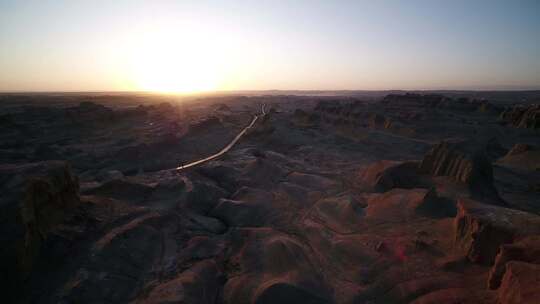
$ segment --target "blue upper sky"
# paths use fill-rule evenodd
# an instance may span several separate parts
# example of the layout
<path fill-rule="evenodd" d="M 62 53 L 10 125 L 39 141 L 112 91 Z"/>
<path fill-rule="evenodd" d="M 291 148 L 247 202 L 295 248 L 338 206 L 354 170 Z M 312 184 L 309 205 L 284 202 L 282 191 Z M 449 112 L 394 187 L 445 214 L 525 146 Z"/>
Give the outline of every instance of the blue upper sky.
<path fill-rule="evenodd" d="M 444 1 L 316 1 L 46 1 L 0 1 L 0 91 L 156 90 L 161 91 L 192 91 L 224 89 L 540 89 L 540 1 L 500 1 L 496 0 Z"/>

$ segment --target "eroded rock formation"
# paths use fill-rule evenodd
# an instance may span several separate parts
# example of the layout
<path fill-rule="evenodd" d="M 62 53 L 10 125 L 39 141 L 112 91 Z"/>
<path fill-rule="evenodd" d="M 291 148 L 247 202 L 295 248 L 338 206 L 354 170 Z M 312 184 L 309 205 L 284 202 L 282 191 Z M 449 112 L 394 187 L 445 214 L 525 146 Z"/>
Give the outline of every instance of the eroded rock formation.
<path fill-rule="evenodd" d="M 501 245 L 508 244 L 527 236 L 536 235 L 540 233 L 540 219 L 537 215 L 512 209 L 484 204 L 468 199 L 460 199 L 457 204 L 457 208 L 458 212 L 454 221 L 455 237 L 455 242 L 457 249 L 464 253 L 471 261 L 488 265 L 493 263 Z"/>
<path fill-rule="evenodd" d="M 507 122 L 512 126 L 518 128 L 522 128 L 533 129 L 535 130 L 540 129 L 540 105 L 536 104 L 526 106 L 517 106 L 508 109 L 501 113 L 501 119 Z"/>
<path fill-rule="evenodd" d="M 474 143 L 470 142 L 441 142 L 433 147 L 424 157 L 419 167 L 420 172 L 437 176 L 447 176 L 468 186 L 473 195 L 483 198 L 487 197 L 492 198 L 493 204 L 506 205 L 499 197 L 497 191 L 493 185 L 493 171 L 491 163 L 486 154 L 485 148 Z"/>
<path fill-rule="evenodd" d="M 9 292 L 16 291 L 22 281 L 28 278 L 41 254 L 43 248 L 47 239 L 53 231 L 63 224 L 69 212 L 74 210 L 79 204 L 79 186 L 77 177 L 73 175 L 70 167 L 66 162 L 58 161 L 52 161 L 19 165 L 0 165 L 0 175 L 2 195 L 1 202 L 1 224 L 2 238 L 1 261 L 2 285 Z"/>
<path fill-rule="evenodd" d="M 419 162 L 414 161 L 404 162 L 383 160 L 371 165 L 361 172 L 359 176 L 359 182 L 361 187 L 367 190 L 372 190 L 380 192 L 388 191 L 393 188 L 412 188 L 420 186 L 421 183 L 419 175 Z"/>

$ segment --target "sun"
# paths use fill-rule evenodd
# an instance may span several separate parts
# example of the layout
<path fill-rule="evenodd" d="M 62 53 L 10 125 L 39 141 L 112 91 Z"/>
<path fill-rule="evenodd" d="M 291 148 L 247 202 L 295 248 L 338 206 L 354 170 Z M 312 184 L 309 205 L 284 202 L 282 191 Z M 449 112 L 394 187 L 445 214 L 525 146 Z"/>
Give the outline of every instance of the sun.
<path fill-rule="evenodd" d="M 193 93 L 216 90 L 219 84 L 219 75 L 220 65 L 214 49 L 204 37 L 185 35 L 166 35 L 162 33 L 153 33 L 149 35 L 141 35 L 131 51 L 131 74 L 135 85 L 139 90 L 166 93 Z"/>

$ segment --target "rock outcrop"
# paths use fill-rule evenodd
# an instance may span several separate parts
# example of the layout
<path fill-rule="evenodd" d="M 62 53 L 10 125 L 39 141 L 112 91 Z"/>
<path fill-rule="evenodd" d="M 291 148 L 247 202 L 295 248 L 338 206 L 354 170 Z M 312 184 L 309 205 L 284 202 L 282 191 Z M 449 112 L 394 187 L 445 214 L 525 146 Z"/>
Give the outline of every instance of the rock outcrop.
<path fill-rule="evenodd" d="M 368 206 L 365 210 L 366 217 L 378 220 L 390 221 L 395 222 L 406 221 L 411 218 L 420 213 L 425 209 L 429 209 L 427 205 L 436 204 L 436 194 L 433 190 L 421 189 L 415 188 L 417 189 L 393 189 L 382 194 L 378 194 L 370 197 L 367 202 Z"/>
<path fill-rule="evenodd" d="M 499 288 L 502 279 L 507 269 L 507 264 L 512 261 L 517 261 L 536 264 L 540 264 L 540 237 L 536 236 L 528 237 L 515 243 L 509 244 L 505 244 L 501 246 L 495 260 L 495 263 L 491 269 L 489 275 L 488 284 L 488 288 L 493 289 Z"/>
<path fill-rule="evenodd" d="M 215 217 L 223 221 L 230 226 L 246 227 L 263 226 L 270 217 L 270 214 L 275 213 L 270 207 L 272 200 L 272 194 L 266 191 L 244 187 L 237 191 L 232 197 L 232 199 L 220 199 L 218 204 L 215 208 L 211 210 L 210 214 Z"/>
<path fill-rule="evenodd" d="M 364 189 L 379 192 L 384 192 L 394 188 L 406 188 L 408 189 L 418 187 L 420 183 L 420 181 L 418 173 L 419 163 L 415 161 L 408 161 L 404 162 L 398 161 L 382 160 L 371 165 L 359 173 L 359 186 Z"/>
<path fill-rule="evenodd" d="M 257 229 L 244 229 L 234 230 L 230 233 L 234 243 L 232 252 L 237 253 L 229 258 L 229 264 L 235 265 L 236 273 L 224 284 L 223 297 L 225 303 L 318 303 L 331 303 L 331 293 L 322 275 L 315 265 L 315 258 L 311 253 L 310 249 L 300 241 L 292 237 L 268 228 L 261 228 Z"/>
<path fill-rule="evenodd" d="M 337 231 L 344 233 L 350 233 L 354 231 L 357 224 L 360 223 L 364 215 L 364 210 L 365 204 L 350 195 L 340 195 L 342 196 L 330 197 L 319 200 L 315 205 L 313 209 L 314 217 L 331 229 Z"/>
<path fill-rule="evenodd" d="M 0 257 L 1 285 L 9 291 L 14 291 L 20 282 L 28 277 L 32 270 L 50 233 L 62 224 L 67 213 L 77 207 L 79 203 L 79 189 L 78 180 L 67 163 L 60 161 L 50 161 L 20 165 L 0 165 L 0 182 L 2 194 L 0 205 L 2 209 L 0 226 L 2 246 Z"/>
<path fill-rule="evenodd" d="M 538 299 L 540 299 L 540 265 L 521 262 L 512 261 L 506 264 L 506 271 L 499 289 L 498 296 L 499 297 L 498 302 L 502 304 L 531 304 L 538 303 Z"/>
<path fill-rule="evenodd" d="M 470 199 L 460 199 L 457 204 L 457 214 L 454 220 L 455 238 L 455 245 L 457 250 L 466 256 L 472 262 L 491 265 L 493 263 L 501 245 L 508 244 L 525 237 L 540 233 L 540 217 L 534 214 L 507 208 L 496 206 L 483 204 Z"/>
<path fill-rule="evenodd" d="M 518 128 L 524 128 L 537 130 L 540 129 L 540 104 L 532 104 L 534 105 L 522 106 L 516 106 L 505 111 L 500 115 L 501 119 L 507 122 L 512 126 Z"/>
<path fill-rule="evenodd" d="M 484 147 L 480 147 L 476 144 L 469 142 L 441 142 L 433 147 L 424 157 L 419 168 L 420 172 L 434 176 L 448 176 L 459 182 L 466 184 L 475 197 L 491 199 L 492 203 L 500 205 L 506 205 L 499 197 L 497 191 L 493 185 L 493 169 Z"/>
<path fill-rule="evenodd" d="M 527 144 L 520 143 L 513 146 L 511 150 L 502 158 L 497 161 L 498 164 L 509 167 L 514 168 L 525 170 L 540 170 L 540 148 Z"/>

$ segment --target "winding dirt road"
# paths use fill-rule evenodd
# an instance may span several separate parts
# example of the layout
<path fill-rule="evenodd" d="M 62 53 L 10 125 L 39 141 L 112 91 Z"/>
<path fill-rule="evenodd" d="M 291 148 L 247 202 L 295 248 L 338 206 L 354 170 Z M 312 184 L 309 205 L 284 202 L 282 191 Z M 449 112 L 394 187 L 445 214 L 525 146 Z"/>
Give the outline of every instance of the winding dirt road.
<path fill-rule="evenodd" d="M 260 117 L 264 117 L 266 114 L 266 104 L 261 104 L 261 113 L 254 116 L 250 124 L 240 131 L 234 139 L 226 146 L 222 150 L 212 155 L 202 159 L 183 165 L 178 166 L 175 170 L 184 170 L 204 163 L 215 159 L 223 155 L 229 151 L 241 138 L 250 128 L 252 128 L 257 121 Z"/>

